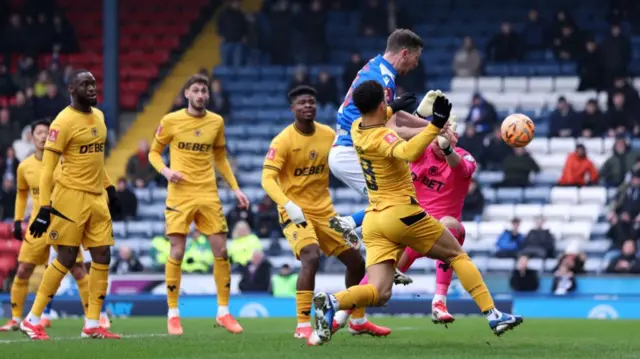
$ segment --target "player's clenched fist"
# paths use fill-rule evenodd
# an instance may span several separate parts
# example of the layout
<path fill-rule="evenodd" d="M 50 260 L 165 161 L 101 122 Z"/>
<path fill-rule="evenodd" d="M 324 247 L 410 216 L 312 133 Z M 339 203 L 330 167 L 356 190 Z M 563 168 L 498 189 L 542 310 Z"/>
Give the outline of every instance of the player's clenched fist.
<path fill-rule="evenodd" d="M 183 178 L 183 176 L 180 172 L 174 171 L 173 171 L 167 167 L 166 167 L 162 169 L 161 174 L 166 178 L 168 182 L 176 184 L 180 182 Z"/>
<path fill-rule="evenodd" d="M 306 227 L 306 219 L 303 212 L 301 208 L 293 202 L 289 201 L 289 202 L 285 203 L 284 208 L 292 222 L 296 224 L 301 226 Z"/>
<path fill-rule="evenodd" d="M 239 189 L 238 189 L 234 191 L 238 205 L 241 208 L 248 209 L 250 204 L 250 202 L 247 196 Z"/>
<path fill-rule="evenodd" d="M 433 112 L 433 105 L 436 98 L 443 95 L 440 90 L 430 90 L 423 98 L 417 108 L 415 114 L 421 118 L 425 119 L 431 116 Z"/>

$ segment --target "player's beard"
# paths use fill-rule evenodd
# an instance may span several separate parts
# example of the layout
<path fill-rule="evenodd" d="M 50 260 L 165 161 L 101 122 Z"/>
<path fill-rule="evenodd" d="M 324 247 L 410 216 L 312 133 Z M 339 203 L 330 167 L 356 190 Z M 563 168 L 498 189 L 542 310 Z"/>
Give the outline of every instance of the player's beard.
<path fill-rule="evenodd" d="M 190 107 L 196 111 L 201 112 L 203 112 L 206 108 L 207 102 L 205 101 L 203 101 L 201 105 L 198 105 L 196 101 L 191 101 L 190 103 Z"/>

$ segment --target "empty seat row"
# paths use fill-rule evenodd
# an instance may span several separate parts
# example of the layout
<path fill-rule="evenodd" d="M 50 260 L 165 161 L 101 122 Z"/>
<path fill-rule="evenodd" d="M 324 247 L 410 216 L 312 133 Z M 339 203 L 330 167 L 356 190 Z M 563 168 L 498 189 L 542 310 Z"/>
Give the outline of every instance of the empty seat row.
<path fill-rule="evenodd" d="M 480 91 L 497 92 L 515 92 L 519 93 L 530 92 L 537 93 L 560 92 L 575 92 L 579 84 L 579 78 L 574 76 L 569 77 L 494 77 L 456 77 L 451 80 L 451 91 L 470 92 Z"/>
<path fill-rule="evenodd" d="M 507 221 L 514 217 L 531 219 L 541 216 L 548 220 L 558 220 L 562 221 L 573 220 L 586 220 L 592 223 L 596 222 L 602 211 L 605 207 L 599 204 L 583 204 L 579 205 L 563 204 L 549 204 L 545 205 L 535 204 L 494 204 L 486 206 L 482 217 L 486 220 L 502 220 Z"/>
<path fill-rule="evenodd" d="M 544 107 L 551 108 L 555 108 L 559 97 L 564 96 L 574 109 L 579 111 L 583 109 L 588 100 L 593 99 L 597 100 L 602 109 L 606 109 L 607 100 L 605 95 L 598 96 L 595 92 L 540 92 L 536 93 L 516 92 L 499 92 L 481 89 L 480 94 L 497 108 L 504 109 L 516 109 L 520 108 L 529 109 L 539 109 Z M 472 97 L 474 92 L 451 91 L 447 96 L 455 106 L 467 107 L 471 105 Z"/>
<path fill-rule="evenodd" d="M 602 187 L 584 187 L 580 188 L 564 187 L 556 187 L 552 188 L 546 187 L 514 188 L 501 188 L 495 189 L 486 187 L 481 189 L 486 200 L 490 202 L 507 203 L 545 203 L 549 202 L 556 203 L 571 203 L 594 204 L 602 205 L 606 203 L 608 197 L 606 188 Z"/>
<path fill-rule="evenodd" d="M 525 148 L 532 154 L 567 154 L 575 151 L 577 143 L 584 145 L 588 156 L 597 155 L 611 155 L 613 152 L 613 146 L 616 139 L 608 137 L 603 139 L 601 138 L 546 138 L 538 136 L 532 140 Z"/>

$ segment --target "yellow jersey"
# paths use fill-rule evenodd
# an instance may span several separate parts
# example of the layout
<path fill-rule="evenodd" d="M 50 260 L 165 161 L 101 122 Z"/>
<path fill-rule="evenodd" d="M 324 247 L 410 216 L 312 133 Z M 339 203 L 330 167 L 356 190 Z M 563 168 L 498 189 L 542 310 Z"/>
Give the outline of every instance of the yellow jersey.
<path fill-rule="evenodd" d="M 64 164 L 61 169 L 60 175 L 56 184 L 69 188 L 95 194 L 102 194 L 104 187 L 104 180 L 105 176 L 104 163 L 107 133 L 103 112 L 93 107 L 91 113 L 83 113 L 69 106 L 61 111 L 51 125 L 45 146 L 45 150 L 56 152 L 64 157 Z"/>
<path fill-rule="evenodd" d="M 32 154 L 20 163 L 17 170 L 16 182 L 18 191 L 28 191 L 32 198 L 33 204 L 30 216 L 31 219 L 35 217 L 40 208 L 39 195 L 39 185 L 42 166 L 42 160 L 36 158 L 35 154 Z M 25 213 L 16 213 L 15 215 L 17 219 L 22 219 Z"/>
<path fill-rule="evenodd" d="M 214 197 L 218 196 L 214 164 L 217 152 L 225 153 L 224 121 L 222 117 L 207 110 L 203 117 L 195 117 L 188 113 L 186 109 L 182 109 L 164 116 L 156 132 L 153 147 L 170 145 L 170 169 L 179 172 L 184 176 L 179 184 L 168 183 L 168 196 L 195 197 Z"/>
<path fill-rule="evenodd" d="M 302 209 L 304 213 L 313 216 L 330 216 L 334 211 L 329 190 L 329 176 L 328 155 L 335 137 L 335 132 L 330 127 L 315 122 L 315 131 L 311 134 L 302 134 L 293 123 L 283 130 L 272 140 L 263 165 L 263 179 L 269 170 L 277 173 L 276 179 L 285 197 L 275 195 L 271 189 L 265 186 L 265 190 L 279 206 L 280 218 L 284 218 L 286 213 L 283 207 L 287 200 L 291 200 Z"/>
<path fill-rule="evenodd" d="M 366 211 L 378 211 L 394 205 L 417 203 L 416 193 L 408 163 L 407 161 L 422 153 L 426 147 L 439 134 L 439 130 L 430 124 L 420 135 L 415 137 L 409 142 L 402 140 L 395 131 L 382 125 L 370 126 L 361 126 L 361 118 L 352 123 L 351 134 L 363 173 L 368 191 L 369 205 Z"/>

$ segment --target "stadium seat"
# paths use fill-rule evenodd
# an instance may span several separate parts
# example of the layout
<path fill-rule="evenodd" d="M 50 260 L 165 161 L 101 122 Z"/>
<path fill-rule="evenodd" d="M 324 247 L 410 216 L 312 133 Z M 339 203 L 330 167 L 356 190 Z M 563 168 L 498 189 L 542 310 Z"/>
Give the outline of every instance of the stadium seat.
<path fill-rule="evenodd" d="M 501 221 L 505 222 L 511 219 L 514 215 L 515 207 L 513 204 L 496 204 L 492 205 L 486 206 L 483 216 L 485 220 L 496 221 Z"/>
<path fill-rule="evenodd" d="M 549 186 L 556 185 L 561 176 L 561 171 L 557 170 L 542 170 L 541 172 L 535 175 L 534 180 L 535 185 L 542 185 Z"/>
<path fill-rule="evenodd" d="M 470 241 L 476 241 L 478 238 L 478 223 L 476 222 L 472 222 L 466 221 L 462 223 L 465 229 L 465 242 Z"/>
<path fill-rule="evenodd" d="M 543 216 L 547 221 L 554 220 L 565 221 L 569 218 L 570 210 L 571 205 L 567 204 L 549 204 L 544 206 L 542 212 Z"/>
<path fill-rule="evenodd" d="M 503 179 L 504 174 L 501 172 L 494 171 L 490 172 L 486 171 L 482 171 L 477 174 L 476 179 L 480 185 L 491 185 L 502 181 Z"/>
<path fill-rule="evenodd" d="M 596 204 L 601 205 L 605 204 L 607 200 L 607 193 L 605 187 L 583 187 L 579 189 L 579 199 L 580 203 L 584 204 L 588 204 L 592 203 Z"/>
<path fill-rule="evenodd" d="M 549 148 L 548 139 L 543 137 L 535 137 L 526 147 L 527 151 L 531 153 L 532 155 L 535 154 L 547 154 Z"/>
<path fill-rule="evenodd" d="M 528 87 L 528 77 L 506 77 L 504 80 L 504 92 L 525 92 Z"/>
<path fill-rule="evenodd" d="M 574 92 L 577 90 L 578 86 L 579 79 L 576 77 L 556 77 L 555 82 L 555 92 L 561 93 L 566 92 Z"/>
<path fill-rule="evenodd" d="M 566 225 L 561 228 L 561 232 L 562 240 L 571 240 L 588 241 L 590 236 L 591 226 L 591 222 L 581 221 L 577 222 L 571 222 L 571 225 Z"/>
<path fill-rule="evenodd" d="M 576 140 L 572 138 L 551 138 L 549 141 L 549 152 L 556 154 L 567 154 L 571 152 L 575 151 L 576 145 Z"/>
<path fill-rule="evenodd" d="M 499 188 L 496 192 L 496 198 L 499 203 L 518 203 L 522 202 L 523 192 L 522 188 Z"/>
<path fill-rule="evenodd" d="M 505 220 L 495 220 L 493 221 L 480 222 L 478 225 L 478 239 L 481 241 L 488 240 L 492 240 L 496 242 L 498 237 L 505 229 L 510 228 L 510 224 Z"/>
<path fill-rule="evenodd" d="M 507 272 L 513 270 L 515 266 L 515 259 L 507 258 L 491 258 L 487 264 L 487 272 Z"/>
<path fill-rule="evenodd" d="M 529 79 L 529 84 L 528 84 L 530 92 L 543 93 L 547 93 L 552 91 L 553 87 L 553 77 L 533 77 Z"/>
<path fill-rule="evenodd" d="M 603 148 L 603 143 L 602 139 L 598 138 L 582 138 L 578 140 L 578 142 L 584 145 L 588 156 L 595 155 L 600 155 L 604 153 Z"/>
<path fill-rule="evenodd" d="M 538 203 L 543 204 L 548 202 L 550 197 L 550 189 L 546 187 L 528 187 L 530 188 L 525 188 L 524 193 L 524 201 L 530 203 Z"/>
<path fill-rule="evenodd" d="M 488 203 L 492 203 L 496 202 L 496 190 L 492 188 L 488 187 L 484 187 L 480 189 L 482 193 L 486 202 Z"/>
<path fill-rule="evenodd" d="M 579 202 L 578 189 L 577 187 L 554 187 L 551 191 L 551 196 L 550 198 L 552 203 L 559 204 L 557 203 L 575 204 Z"/>
<path fill-rule="evenodd" d="M 134 188 L 133 191 L 135 195 L 139 202 L 146 203 L 152 202 L 151 201 L 151 193 L 149 189 L 150 188 Z"/>
<path fill-rule="evenodd" d="M 451 91 L 456 92 L 461 92 L 470 93 L 476 90 L 476 77 L 454 77 L 451 82 Z"/>
<path fill-rule="evenodd" d="M 124 238 L 128 237 L 127 236 L 126 226 L 124 222 L 118 221 L 114 221 L 112 224 L 112 228 L 113 234 L 116 239 Z"/>
<path fill-rule="evenodd" d="M 128 222 L 126 226 L 128 235 L 132 236 L 136 236 L 136 235 L 140 236 L 151 237 L 153 233 L 152 230 L 152 226 L 150 222 L 144 221 L 135 221 L 131 222 Z"/>
<path fill-rule="evenodd" d="M 592 223 L 596 222 L 598 218 L 600 209 L 602 204 L 581 204 L 579 205 L 575 205 L 570 207 L 570 217 L 572 221 L 578 221 L 582 220 L 584 221 L 588 221 Z"/>
<path fill-rule="evenodd" d="M 152 200 L 155 202 L 165 202 L 167 195 L 167 188 L 157 187 L 152 190 Z"/>
<path fill-rule="evenodd" d="M 534 218 L 542 215 L 542 205 L 538 204 L 517 204 L 515 207 L 515 216 L 523 220 L 531 220 Z"/>
<path fill-rule="evenodd" d="M 557 154 L 553 152 L 549 154 L 531 154 L 534 159 L 543 170 L 553 170 L 562 171 L 565 165 L 567 158 L 567 154 Z"/>

